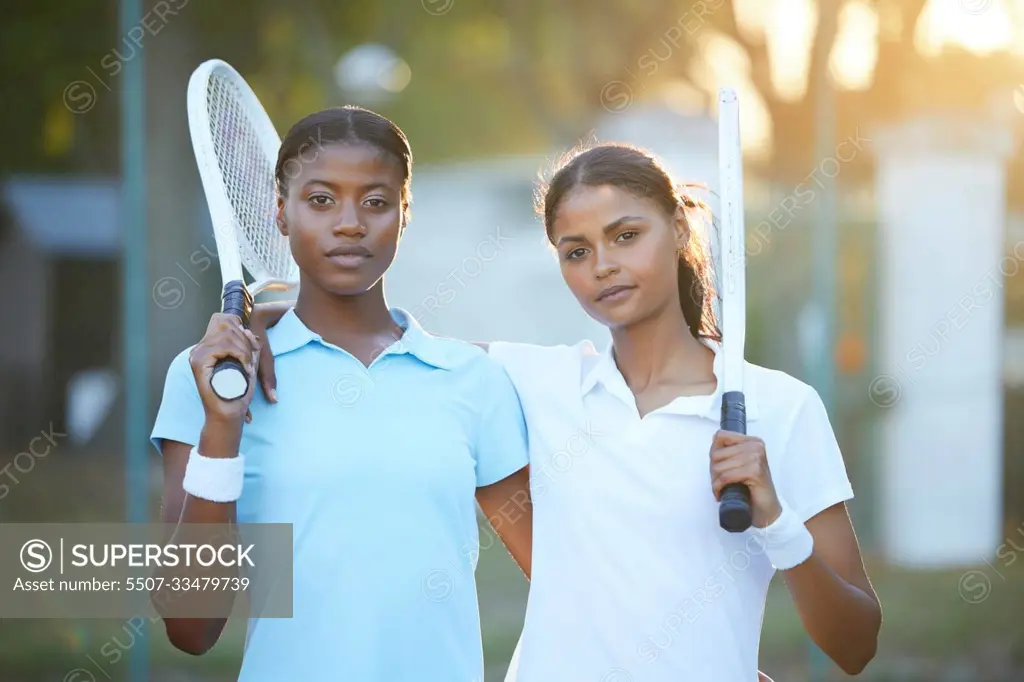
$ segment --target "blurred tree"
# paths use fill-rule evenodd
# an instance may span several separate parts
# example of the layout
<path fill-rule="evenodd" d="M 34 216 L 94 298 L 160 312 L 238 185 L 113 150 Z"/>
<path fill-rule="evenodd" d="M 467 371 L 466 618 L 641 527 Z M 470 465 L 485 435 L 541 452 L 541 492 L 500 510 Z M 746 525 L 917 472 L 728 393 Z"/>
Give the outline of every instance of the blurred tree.
<path fill-rule="evenodd" d="M 103 172 L 115 172 L 118 160 L 116 129 L 108 123 L 112 112 L 116 117 L 117 97 L 110 94 L 88 69 L 100 72 L 99 59 L 115 44 L 116 4 L 91 2 L 87 0 L 41 0 L 31 3 L 14 3 L 4 7 L 4 17 L 0 24 L 0 101 L 0 130 L 4 131 L 4 153 L 0 155 L 0 175 L 15 172 L 64 172 L 84 167 Z M 74 83 L 85 83 L 96 92 L 91 114 L 75 114 L 65 106 L 65 97 Z"/>
<path fill-rule="evenodd" d="M 748 77 L 768 114 L 773 148 L 765 169 L 777 179 L 798 183 L 813 165 L 813 136 L 818 65 L 811 61 L 801 96 L 794 98 L 773 80 L 773 62 L 765 31 L 786 23 L 774 15 L 762 17 L 769 26 L 752 27 L 741 22 L 736 0 L 676 0 L 657 2 L 638 0 L 502 0 L 501 9 L 508 22 L 512 42 L 511 77 L 537 122 L 562 144 L 589 130 L 596 118 L 624 103 L 613 87 L 617 81 L 629 87 L 629 98 L 653 98 L 666 93 L 665 85 L 680 80 L 710 103 L 718 86 L 728 84 L 705 76 L 708 58 L 724 61 L 733 56 L 726 48 L 710 52 L 724 40 L 741 61 L 736 78 Z M 914 39 L 928 0 L 833 0 L 841 5 L 855 5 L 877 17 L 877 57 L 869 83 L 861 89 L 839 89 L 837 101 L 838 118 L 837 139 L 869 134 L 868 125 L 924 112 L 950 111 L 968 115 L 987 114 L 992 95 L 1003 89 L 1009 106 L 1012 87 L 1024 80 L 1024 62 L 1004 50 L 982 55 L 955 48 L 931 57 L 920 54 Z M 811 54 L 820 40 L 835 46 L 836 34 L 824 34 L 819 23 L 805 49 Z M 756 10 L 765 15 L 781 12 L 781 3 L 765 3 Z M 855 164 L 851 177 L 862 176 L 866 164 Z M 1020 13 L 1013 15 L 1017 31 L 1024 31 Z M 814 20 L 820 22 L 822 13 L 814 11 Z"/>
<path fill-rule="evenodd" d="M 158 35 L 145 35 L 143 48 L 164 39 L 163 31 L 189 31 L 198 56 L 223 58 L 237 67 L 251 83 L 282 132 L 301 115 L 320 107 L 357 101 L 337 87 L 333 71 L 341 55 L 368 42 L 386 45 L 411 66 L 411 82 L 389 102 L 366 104 L 394 118 L 413 139 L 418 159 L 438 159 L 540 151 L 570 145 L 593 128 L 599 119 L 633 100 L 685 98 L 688 110 L 709 109 L 718 85 L 746 79 L 766 113 L 773 145 L 761 168 L 780 180 L 796 183 L 813 167 L 812 132 L 815 73 L 806 73 L 796 95 L 772 76 L 782 62 L 819 41 L 835 43 L 837 36 L 814 31 L 818 12 L 783 14 L 782 4 L 747 0 L 386 0 L 344 4 L 329 0 L 190 0 Z M 0 49 L 5 67 L 0 76 L 0 126 L 9 133 L 0 170 L 117 171 L 117 76 L 108 77 L 100 62 L 115 49 L 125 50 L 125 38 L 116 35 L 117 1 L 41 0 L 11 6 L 0 24 Z M 873 20 L 876 64 L 860 89 L 841 89 L 838 95 L 838 137 L 856 136 L 857 128 L 927 110 L 958 110 L 973 116 L 983 109 L 994 91 L 1011 86 L 1024 80 L 1024 63 L 1004 49 L 984 54 L 949 49 L 933 56 L 920 53 L 914 39 L 928 0 L 835 0 Z M 96 104 L 84 113 L 67 106 L 68 87 L 79 80 L 95 90 Z M 769 36 L 784 30 L 800 37 L 804 19 L 809 39 L 784 54 L 772 50 Z M 185 88 L 186 82 L 150 82 L 151 89 Z M 867 164 L 856 163 L 843 180 L 858 178 Z M 804 6 L 794 0 L 785 7 Z"/>

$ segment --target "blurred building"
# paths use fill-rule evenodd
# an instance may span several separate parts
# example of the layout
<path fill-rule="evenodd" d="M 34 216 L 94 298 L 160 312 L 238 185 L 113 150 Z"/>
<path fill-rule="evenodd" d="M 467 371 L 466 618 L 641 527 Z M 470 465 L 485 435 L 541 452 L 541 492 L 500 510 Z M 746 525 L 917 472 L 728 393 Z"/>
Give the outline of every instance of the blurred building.
<path fill-rule="evenodd" d="M 9 225 L 0 236 L 0 289 L 6 293 L 0 301 L 0 314 L 7 330 L 0 338 L 0 419 L 0 437 L 9 448 L 23 445 L 24 438 L 53 422 L 61 431 L 68 422 L 68 387 L 86 371 L 110 372 L 118 363 L 116 340 L 118 332 L 119 183 L 111 180 L 85 178 L 17 177 L 6 180 L 0 189 Z M 91 402 L 104 403 L 104 395 L 95 395 Z"/>
<path fill-rule="evenodd" d="M 881 285 L 879 339 L 880 374 L 874 387 L 888 412 L 882 424 L 880 479 L 883 545 L 888 559 L 918 568 L 969 564 L 992 557 L 1004 534 L 1003 474 L 1006 449 L 1004 441 L 1004 389 L 1016 364 L 1003 355 L 1022 320 L 1006 307 L 1015 300 L 1006 293 L 1023 278 L 1024 242 L 1008 243 L 1006 165 L 1016 145 L 1009 130 L 984 120 L 930 115 L 879 131 L 876 138 Z"/>

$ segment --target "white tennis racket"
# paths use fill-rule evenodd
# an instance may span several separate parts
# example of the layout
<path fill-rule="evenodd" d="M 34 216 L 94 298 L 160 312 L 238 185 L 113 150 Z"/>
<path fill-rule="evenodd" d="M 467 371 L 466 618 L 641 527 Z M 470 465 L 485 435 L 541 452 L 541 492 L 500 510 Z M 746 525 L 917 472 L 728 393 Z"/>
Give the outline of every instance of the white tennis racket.
<path fill-rule="evenodd" d="M 738 96 L 733 88 L 720 88 L 719 93 L 718 112 L 721 209 L 719 289 L 721 293 L 721 324 L 723 361 L 721 426 L 723 430 L 746 434 L 746 416 L 743 380 L 746 314 L 744 209 Z M 749 489 L 744 484 L 732 484 L 725 487 L 720 497 L 720 526 L 731 532 L 742 532 L 750 527 L 752 518 Z"/>
<path fill-rule="evenodd" d="M 264 291 L 290 289 L 298 284 L 299 272 L 291 254 L 287 238 L 281 235 L 275 224 L 276 190 L 274 171 L 280 144 L 279 136 L 259 101 L 244 79 L 226 62 L 214 59 L 202 63 L 191 75 L 187 96 L 188 120 L 194 152 L 211 216 L 223 283 L 223 312 L 237 315 L 247 328 L 254 297 Z M 232 357 L 218 360 L 211 379 L 212 389 L 224 400 L 238 399 L 248 392 L 250 379 L 239 362 Z M 254 281 L 247 285 L 243 276 L 243 265 Z"/>

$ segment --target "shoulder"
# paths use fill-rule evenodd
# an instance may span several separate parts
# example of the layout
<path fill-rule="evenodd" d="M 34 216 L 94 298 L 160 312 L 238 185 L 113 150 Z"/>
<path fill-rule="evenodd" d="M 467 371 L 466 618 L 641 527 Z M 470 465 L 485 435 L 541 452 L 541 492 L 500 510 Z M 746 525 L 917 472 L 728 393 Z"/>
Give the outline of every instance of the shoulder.
<path fill-rule="evenodd" d="M 439 363 L 450 369 L 459 370 L 472 370 L 494 364 L 493 360 L 489 358 L 486 349 L 472 343 L 458 339 L 433 335 L 425 333 L 429 344 L 429 352 L 431 356 L 437 359 Z"/>
<path fill-rule="evenodd" d="M 790 427 L 801 412 L 809 406 L 821 404 L 820 396 L 813 387 L 801 380 L 785 372 L 753 364 L 748 362 L 745 367 L 747 373 L 745 383 L 755 387 L 759 418 L 768 423 L 775 424 L 782 428 Z"/>
<path fill-rule="evenodd" d="M 584 340 L 572 345 L 546 345 L 501 341 L 490 342 L 487 348 L 488 355 L 507 367 L 521 367 L 530 366 L 536 368 L 556 366 L 568 363 L 582 364 L 587 357 L 597 357 L 597 352 L 592 342 L 588 340 Z"/>
<path fill-rule="evenodd" d="M 420 356 L 432 364 L 450 371 L 460 378 L 460 382 L 471 381 L 473 386 L 484 388 L 498 382 L 508 383 L 509 379 L 500 363 L 489 355 L 485 349 L 475 344 L 457 339 L 429 335 L 428 353 Z"/>
<path fill-rule="evenodd" d="M 472 368 L 486 368 L 498 366 L 510 371 L 531 368 L 535 370 L 576 364 L 577 368 L 589 358 L 596 358 L 598 354 L 592 342 L 585 340 L 572 345 L 542 345 L 503 341 L 494 341 L 486 343 L 475 343 L 445 337 L 431 336 L 431 343 L 451 365 Z"/>
<path fill-rule="evenodd" d="M 176 354 L 169 364 L 167 372 L 167 377 L 176 376 L 185 376 L 192 377 L 192 372 L 190 364 L 190 356 L 195 345 L 190 345 Z"/>
<path fill-rule="evenodd" d="M 199 394 L 198 390 L 190 363 L 190 355 L 194 345 L 182 350 L 175 355 L 169 364 L 165 376 L 163 392 L 163 399 L 164 403 L 197 398 Z"/>
<path fill-rule="evenodd" d="M 588 369 L 600 357 L 590 341 L 581 341 L 572 345 L 542 345 L 508 342 L 492 342 L 488 349 L 488 355 L 501 365 L 512 381 L 525 405 L 543 404 L 548 405 L 570 399 L 578 399 L 582 379 Z"/>

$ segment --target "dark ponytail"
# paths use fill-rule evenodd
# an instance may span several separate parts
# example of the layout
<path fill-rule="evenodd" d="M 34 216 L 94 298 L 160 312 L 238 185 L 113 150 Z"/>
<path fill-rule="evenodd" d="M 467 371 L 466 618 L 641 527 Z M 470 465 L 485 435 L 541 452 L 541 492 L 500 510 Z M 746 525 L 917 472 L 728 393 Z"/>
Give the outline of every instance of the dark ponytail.
<path fill-rule="evenodd" d="M 671 220 L 681 208 L 686 219 L 689 235 L 686 245 L 679 254 L 678 287 L 682 312 L 693 337 L 721 341 L 721 336 L 716 319 L 713 302 L 716 296 L 710 250 L 702 227 L 711 224 L 712 214 L 707 204 L 692 197 L 687 189 L 707 189 L 699 185 L 676 185 L 670 175 L 654 157 L 645 151 L 626 144 L 603 144 L 584 150 L 575 150 L 559 163 L 549 182 L 541 186 L 537 194 L 537 212 L 542 216 L 549 241 L 556 213 L 561 202 L 570 191 L 581 185 L 595 187 L 609 185 L 621 188 L 640 198 L 653 200 Z"/>

